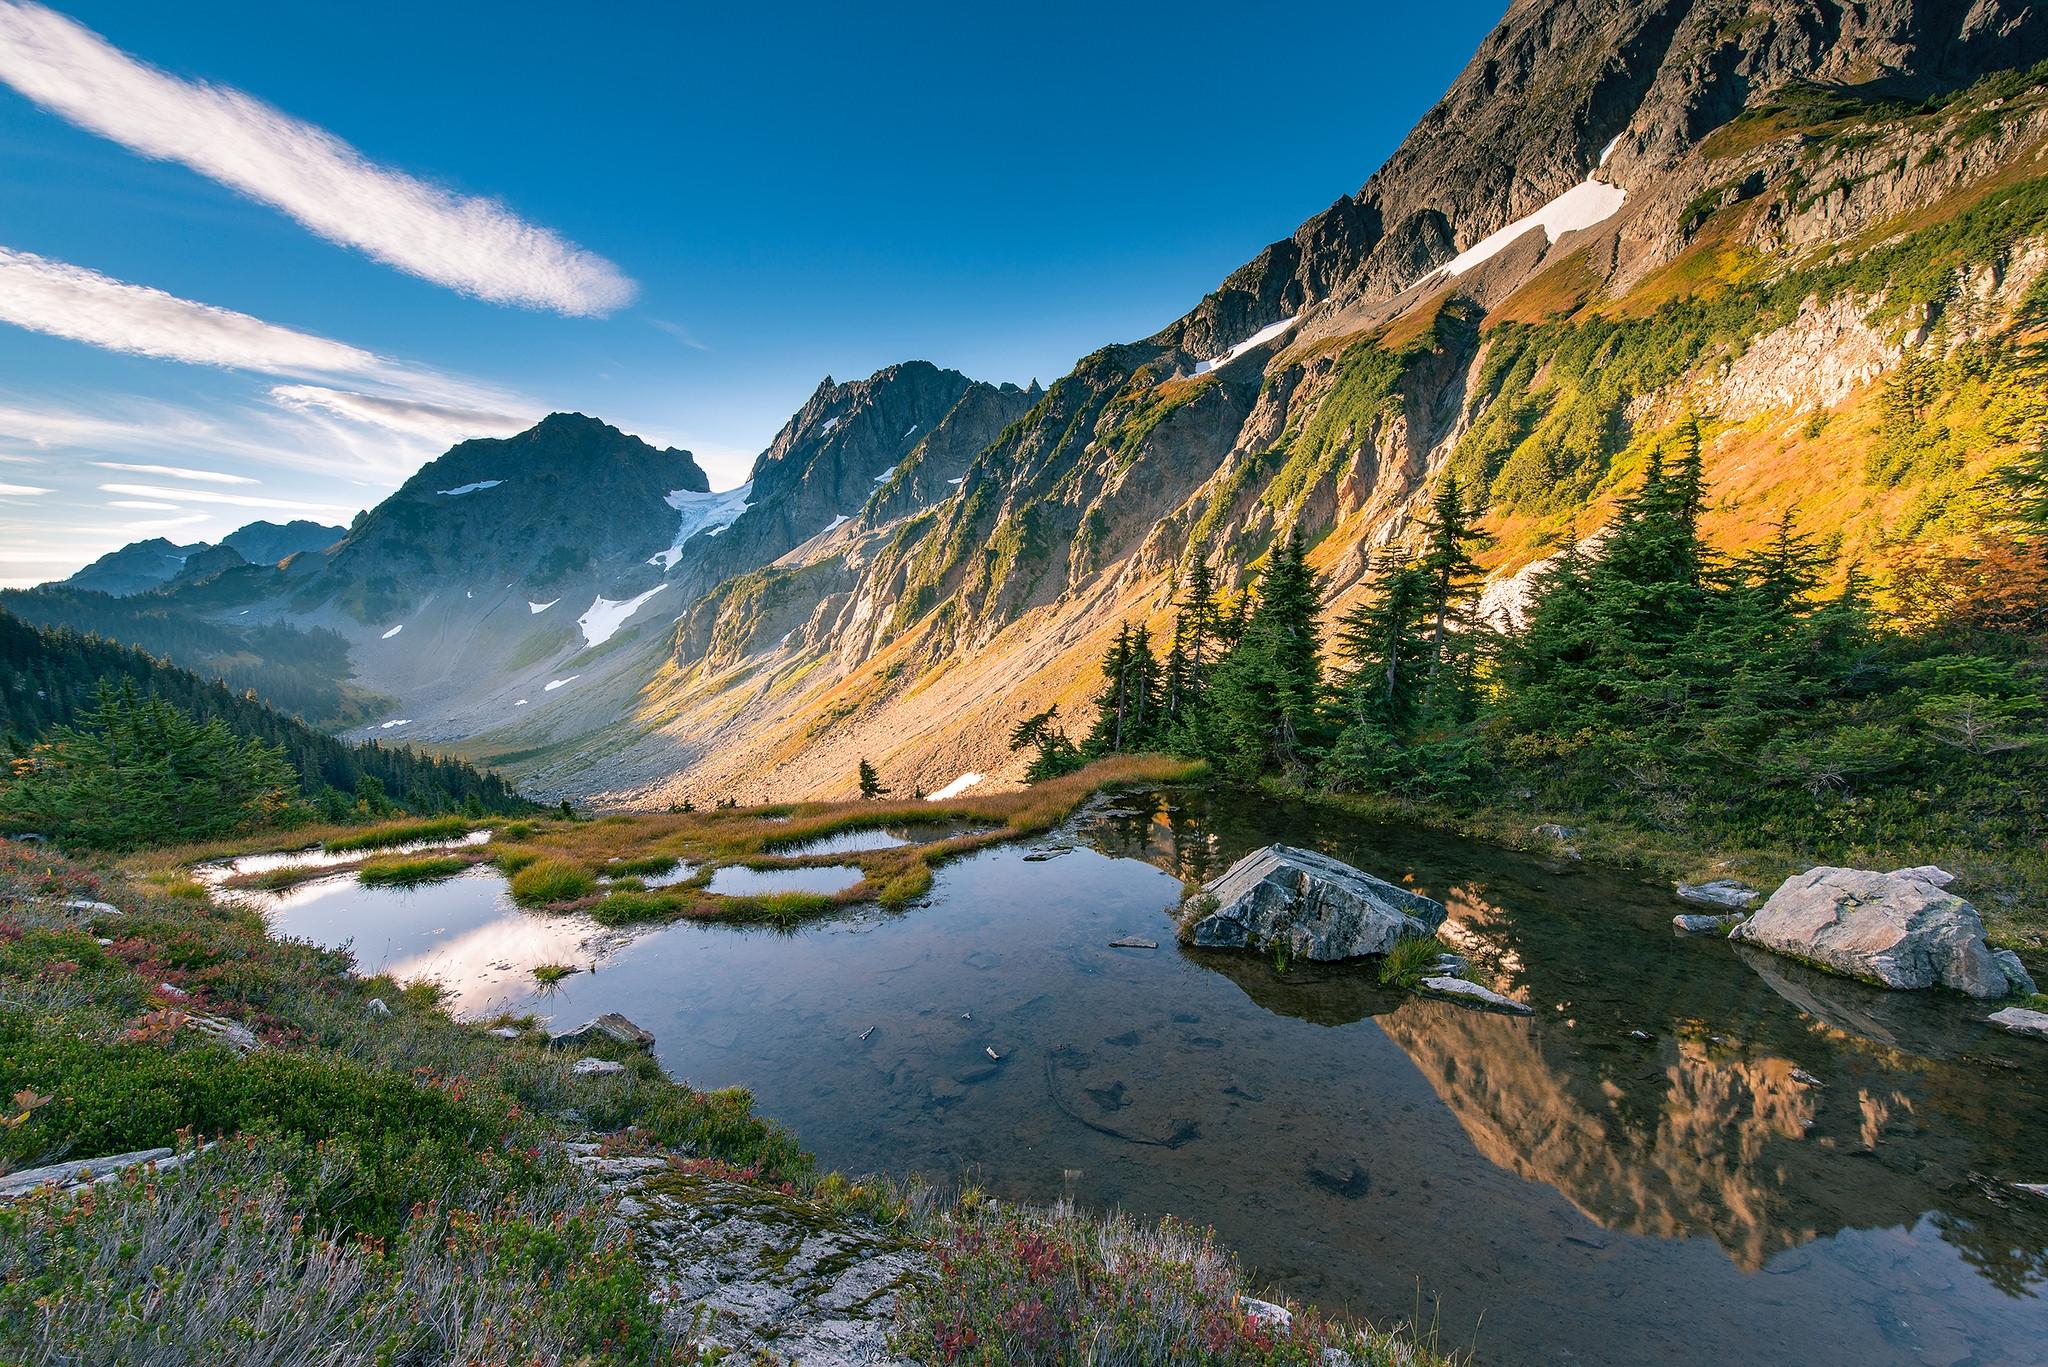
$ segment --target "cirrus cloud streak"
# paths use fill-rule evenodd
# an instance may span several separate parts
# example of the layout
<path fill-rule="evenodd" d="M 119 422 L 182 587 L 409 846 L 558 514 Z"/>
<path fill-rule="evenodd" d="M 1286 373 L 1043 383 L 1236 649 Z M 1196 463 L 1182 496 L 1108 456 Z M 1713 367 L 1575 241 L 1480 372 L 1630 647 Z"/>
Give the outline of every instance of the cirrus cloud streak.
<path fill-rule="evenodd" d="M 131 58 L 88 29 L 42 6 L 0 0 L 0 79 L 59 116 L 152 159 L 178 162 L 253 199 L 274 206 L 322 238 L 356 249 L 402 271 L 480 299 L 580 316 L 602 316 L 632 301 L 636 287 L 616 266 L 485 198 L 464 196 L 376 164 L 338 137 L 237 90 L 177 78 Z"/>

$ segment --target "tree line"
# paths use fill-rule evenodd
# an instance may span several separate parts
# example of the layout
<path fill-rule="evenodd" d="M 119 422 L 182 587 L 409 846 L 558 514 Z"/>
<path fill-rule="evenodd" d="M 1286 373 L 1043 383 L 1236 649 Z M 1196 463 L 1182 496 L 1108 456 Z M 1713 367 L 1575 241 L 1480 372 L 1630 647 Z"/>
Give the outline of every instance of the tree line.
<path fill-rule="evenodd" d="M 251 692 L 238 692 L 156 658 L 142 650 L 64 629 L 42 630 L 0 610 L 0 756 L 21 762 L 49 741 L 108 734 L 108 723 L 135 712 L 132 707 L 107 715 L 105 689 L 132 690 L 139 699 L 154 699 L 199 728 L 217 725 L 238 741 L 260 743 L 286 767 L 288 806 L 299 814 L 337 820 L 382 816 L 399 809 L 421 814 L 467 811 L 480 814 L 525 811 L 531 806 L 498 774 L 405 746 L 342 742 L 266 705 Z M 169 737 L 169 722 L 159 715 L 148 724 Z"/>
<path fill-rule="evenodd" d="M 1456 806 L 1511 805 L 1757 841 L 1852 844 L 1935 837 L 2039 840 L 2048 790 L 2048 445 L 1981 487 L 1985 534 L 1968 550 L 1907 549 L 1892 563 L 1882 605 L 1871 577 L 1784 517 L 1761 547 L 1735 555 L 1709 544 L 1699 529 L 1706 502 L 1699 423 L 1690 417 L 1652 452 L 1645 476 L 1598 539 L 1566 546 L 1535 578 L 1521 630 L 1506 634 L 1477 619 L 1481 511 L 1453 475 L 1442 479 L 1413 550 L 1380 554 L 1361 604 L 1328 623 L 1299 526 L 1274 545 L 1252 590 L 1224 604 L 1203 557 L 1191 558 L 1164 651 L 1144 625 L 1119 628 L 1083 737 L 1072 740 L 1056 708 L 1022 720 L 1011 746 L 1032 751 L 1031 777 L 1050 776 L 1112 751 L 1163 750 L 1205 758 L 1223 775 Z"/>

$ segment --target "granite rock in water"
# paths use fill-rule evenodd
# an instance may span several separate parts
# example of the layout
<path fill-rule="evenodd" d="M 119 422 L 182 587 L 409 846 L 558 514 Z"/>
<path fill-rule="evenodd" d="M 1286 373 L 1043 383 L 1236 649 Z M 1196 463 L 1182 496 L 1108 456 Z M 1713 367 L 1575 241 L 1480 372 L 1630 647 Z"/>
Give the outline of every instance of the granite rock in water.
<path fill-rule="evenodd" d="M 1421 987 L 1431 993 L 1517 1015 L 1533 1015 L 1533 1007 L 1462 978 L 1443 976 L 1433 976 L 1422 979 Z"/>
<path fill-rule="evenodd" d="M 1250 853 L 1213 881 L 1185 908 L 1182 936 L 1197 947 L 1283 950 L 1293 959 L 1328 961 L 1388 952 L 1401 939 L 1431 935 L 1447 916 L 1443 906 L 1320 853 L 1275 844 Z"/>
<path fill-rule="evenodd" d="M 1699 884 L 1679 883 L 1676 888 L 1676 894 L 1681 900 L 1697 905 L 1718 907 L 1745 912 L 1762 894 L 1733 879 L 1718 879 Z"/>
<path fill-rule="evenodd" d="M 1679 914 L 1672 918 L 1674 926 L 1680 931 L 1688 933 L 1699 933 L 1725 930 L 1745 919 L 1740 913 L 1719 914 Z"/>
<path fill-rule="evenodd" d="M 2048 1040 L 2048 1013 L 2010 1006 L 1989 1016 L 1990 1022 L 1999 1026 L 2013 1034 Z"/>
<path fill-rule="evenodd" d="M 2038 987 L 2015 952 L 2009 949 L 1994 949 L 1992 954 L 2006 976 L 2009 985 L 2014 995 L 2031 996 L 2038 992 Z"/>
<path fill-rule="evenodd" d="M 1986 945 L 1981 917 L 1970 903 L 1944 890 L 1950 876 L 1935 868 L 1902 869 L 1891 873 L 1820 866 L 1786 880 L 1756 914 L 1732 930 L 1729 938 L 1752 943 L 1828 970 L 1898 990 L 1945 986 L 1979 998 L 2003 998 L 2009 990 L 2006 972 Z"/>

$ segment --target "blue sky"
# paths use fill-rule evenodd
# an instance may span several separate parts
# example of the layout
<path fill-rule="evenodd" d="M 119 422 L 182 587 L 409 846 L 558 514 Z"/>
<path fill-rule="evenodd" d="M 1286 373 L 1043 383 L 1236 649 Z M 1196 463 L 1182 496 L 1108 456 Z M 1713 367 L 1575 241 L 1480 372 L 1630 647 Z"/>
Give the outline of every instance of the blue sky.
<path fill-rule="evenodd" d="M 557 407 L 697 452 L 717 487 L 729 486 L 825 373 L 847 379 L 917 356 L 991 380 L 1052 380 L 1094 346 L 1149 334 L 1262 247 L 1364 181 L 1460 68 L 1499 13 L 1500 0 L 1415 7 L 1350 4 L 712 6 L 354 5 L 68 3 L 51 10 L 0 0 L 0 583 L 37 582 L 136 537 L 211 538 L 257 516 L 347 518 L 461 434 L 510 430 Z"/>

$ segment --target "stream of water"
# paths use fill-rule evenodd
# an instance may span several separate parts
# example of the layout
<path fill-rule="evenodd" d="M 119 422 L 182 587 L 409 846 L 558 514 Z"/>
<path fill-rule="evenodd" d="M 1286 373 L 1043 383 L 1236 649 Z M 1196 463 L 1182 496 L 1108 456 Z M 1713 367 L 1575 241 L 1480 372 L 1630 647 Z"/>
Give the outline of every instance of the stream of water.
<path fill-rule="evenodd" d="M 990 848 L 943 867 L 927 900 L 901 915 L 861 908 L 787 932 L 690 923 L 626 932 L 516 909 L 488 868 L 420 888 L 363 888 L 344 876 L 253 899 L 282 933 L 353 947 L 364 969 L 440 979 L 461 1013 L 537 1010 L 562 1027 L 616 1009 L 652 1031 L 669 1072 L 701 1086 L 744 1085 L 830 1167 L 974 1178 L 1002 1195 L 1039 1203 L 1057 1198 L 1213 1224 L 1261 1278 L 1293 1295 L 1381 1320 L 1419 1317 L 1485 1364 L 2027 1364 L 2048 1362 L 2048 1200 L 2017 1185 L 2048 1182 L 2048 1047 L 1986 1027 L 1984 1007 L 1950 995 L 1884 993 L 1715 938 L 1674 935 L 1670 891 L 1600 869 L 1560 868 L 1438 836 L 1382 829 L 1263 799 L 1173 790 L 1112 799 L 1035 844 Z M 1491 1014 L 1380 987 L 1370 966 L 1296 966 L 1175 946 L 1170 913 L 1184 877 L 1210 877 L 1247 850 L 1277 840 L 1318 849 L 1440 899 L 1451 909 L 1446 935 L 1537 1009 L 1533 1019 Z M 542 994 L 529 969 L 553 961 L 587 968 Z M 1158 951 L 1110 947 L 1125 934 L 1159 941 Z"/>

